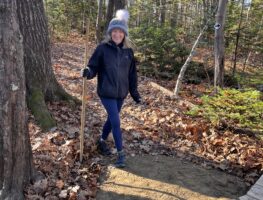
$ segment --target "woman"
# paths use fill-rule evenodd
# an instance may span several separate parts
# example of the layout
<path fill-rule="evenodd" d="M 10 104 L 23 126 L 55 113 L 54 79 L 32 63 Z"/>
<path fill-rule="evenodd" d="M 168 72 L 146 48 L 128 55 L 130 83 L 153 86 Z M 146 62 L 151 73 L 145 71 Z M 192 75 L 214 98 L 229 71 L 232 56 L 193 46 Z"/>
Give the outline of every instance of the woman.
<path fill-rule="evenodd" d="M 137 75 L 133 51 L 130 47 L 128 37 L 128 28 L 127 24 L 129 16 L 128 10 L 118 10 L 116 14 L 116 18 L 113 18 L 110 22 L 107 31 L 107 38 L 99 45 L 97 47 L 90 59 L 86 69 L 82 69 L 82 76 L 91 79 L 97 75 L 98 82 L 97 83 L 97 92 L 105 109 L 106 109 L 108 116 L 103 128 L 101 136 L 97 143 L 99 152 L 104 155 L 110 155 L 111 153 L 106 143 L 106 141 L 111 131 L 112 131 L 115 144 L 118 154 L 117 160 L 115 166 L 120 168 L 125 167 L 125 155 L 122 144 L 122 134 L 120 126 L 120 119 L 119 114 L 124 101 L 129 92 L 136 103 L 140 103 L 141 99 L 137 89 Z"/>

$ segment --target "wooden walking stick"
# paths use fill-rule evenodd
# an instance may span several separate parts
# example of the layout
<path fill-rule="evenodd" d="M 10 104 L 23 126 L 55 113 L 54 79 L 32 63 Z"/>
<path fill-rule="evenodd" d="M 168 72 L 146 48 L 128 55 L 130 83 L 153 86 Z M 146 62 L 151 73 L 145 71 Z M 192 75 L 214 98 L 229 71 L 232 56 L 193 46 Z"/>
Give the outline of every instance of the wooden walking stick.
<path fill-rule="evenodd" d="M 81 119 L 80 136 L 80 161 L 81 163 L 83 158 L 84 142 L 84 130 L 85 124 L 86 106 L 86 99 L 87 85 L 87 81 L 86 77 L 83 77 L 82 97 L 82 106 Z M 84 54 L 84 69 L 87 65 L 88 49 L 89 31 L 89 27 L 90 23 L 88 18 L 87 22 L 86 33 L 85 56 Z"/>

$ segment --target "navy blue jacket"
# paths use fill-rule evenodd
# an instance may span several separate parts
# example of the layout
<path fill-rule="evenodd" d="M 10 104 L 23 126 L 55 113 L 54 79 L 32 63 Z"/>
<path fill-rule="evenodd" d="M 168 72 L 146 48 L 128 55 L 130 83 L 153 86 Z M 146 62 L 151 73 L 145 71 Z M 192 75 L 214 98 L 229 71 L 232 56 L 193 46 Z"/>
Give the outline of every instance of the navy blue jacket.
<path fill-rule="evenodd" d="M 98 75 L 97 92 L 100 97 L 113 98 L 120 98 L 124 99 L 128 94 L 129 91 L 131 95 L 136 102 L 140 102 L 140 96 L 137 89 L 137 74 L 134 56 L 133 50 L 130 48 L 123 48 L 123 44 L 117 45 L 112 41 L 107 43 L 103 43 L 99 44 L 90 59 L 87 68 L 88 68 L 86 76 L 87 76 L 87 79 L 91 79 Z"/>

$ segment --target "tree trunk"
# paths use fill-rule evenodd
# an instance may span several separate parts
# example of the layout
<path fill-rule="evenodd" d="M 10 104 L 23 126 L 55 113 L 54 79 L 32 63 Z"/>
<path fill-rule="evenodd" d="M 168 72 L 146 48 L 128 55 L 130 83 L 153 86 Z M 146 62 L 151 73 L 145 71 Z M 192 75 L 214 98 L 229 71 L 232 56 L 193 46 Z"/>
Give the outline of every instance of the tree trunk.
<path fill-rule="evenodd" d="M 115 12 L 120 9 L 124 9 L 126 4 L 125 5 L 125 0 L 114 0 L 115 10 Z"/>
<path fill-rule="evenodd" d="M 227 0 L 219 0 L 217 13 L 216 15 L 215 34 L 214 48 L 215 60 L 215 67 L 214 80 L 214 84 L 215 92 L 217 92 L 217 86 L 223 87 L 224 77 L 224 30 L 225 18 L 226 12 Z"/>
<path fill-rule="evenodd" d="M 205 24 L 205 22 L 206 22 L 209 15 L 208 4 L 207 0 L 202 0 L 203 6 L 203 24 Z"/>
<path fill-rule="evenodd" d="M 102 0 L 99 0 L 98 5 L 98 11 L 96 23 L 96 40 L 97 44 L 101 42 L 102 39 L 101 34 L 101 27 L 102 11 Z"/>
<path fill-rule="evenodd" d="M 58 83 L 53 72 L 51 61 L 50 43 L 49 38 L 47 20 L 45 15 L 43 1 L 41 0 L 27 0 L 25 1 L 17 0 L 17 10 L 20 29 L 23 36 L 24 62 L 26 77 L 27 99 L 27 103 L 29 108 L 43 130 L 47 130 L 56 125 L 48 110 L 45 101 L 62 100 L 73 100 L 77 102 L 77 100 L 72 98 L 69 94 L 68 95 Z"/>
<path fill-rule="evenodd" d="M 105 24 L 104 33 L 106 33 L 109 23 L 113 17 L 114 5 L 114 1 L 110 0 L 108 3 L 107 7 L 106 20 Z"/>
<path fill-rule="evenodd" d="M 81 29 L 82 34 L 85 34 L 86 29 L 85 28 L 86 24 L 85 26 L 86 16 L 86 9 L 85 0 L 82 0 L 82 6 L 83 4 L 82 13 L 82 31 Z"/>
<path fill-rule="evenodd" d="M 177 5 L 174 1 L 173 3 L 172 10 L 170 22 L 170 26 L 173 28 L 175 28 L 177 24 L 177 20 L 178 10 L 176 10 L 177 6 Z"/>
<path fill-rule="evenodd" d="M 238 49 L 240 34 L 242 21 L 243 19 L 243 13 L 245 0 L 242 1 L 241 10 L 239 24 L 237 33 L 236 38 L 236 42 L 234 56 L 234 61 L 232 75 L 234 78 L 236 71 L 236 67 L 237 57 Z"/>
<path fill-rule="evenodd" d="M 160 22 L 161 26 L 164 26 L 165 22 L 166 14 L 166 0 L 160 0 L 160 5 L 161 3 L 160 7 L 161 6 L 160 18 Z"/>
<path fill-rule="evenodd" d="M 174 90 L 174 97 L 177 98 L 179 97 L 179 92 L 182 81 L 186 70 L 191 61 L 194 54 L 194 51 L 200 40 L 202 35 L 203 35 L 204 32 L 207 28 L 207 23 L 201 31 L 193 46 L 189 55 L 187 59 L 181 69 L 177 80 L 175 89 Z"/>
<path fill-rule="evenodd" d="M 177 23 L 177 26 L 180 27 L 182 26 L 182 14 L 183 16 L 182 7 L 182 0 L 179 0 L 177 6 L 178 11 L 177 12 L 177 21 L 176 19 Z"/>
<path fill-rule="evenodd" d="M 0 67 L 0 109 L 0 188 L 0 198 L 1 200 L 5 199 L 16 200 L 24 199 L 23 194 L 23 188 L 28 183 L 31 178 L 33 173 L 32 154 L 30 147 L 29 135 L 27 125 L 26 96 L 25 75 L 23 57 L 22 35 L 19 30 L 18 20 L 16 10 L 17 6 L 15 0 L 0 0 L 0 58 L 1 62 Z"/>

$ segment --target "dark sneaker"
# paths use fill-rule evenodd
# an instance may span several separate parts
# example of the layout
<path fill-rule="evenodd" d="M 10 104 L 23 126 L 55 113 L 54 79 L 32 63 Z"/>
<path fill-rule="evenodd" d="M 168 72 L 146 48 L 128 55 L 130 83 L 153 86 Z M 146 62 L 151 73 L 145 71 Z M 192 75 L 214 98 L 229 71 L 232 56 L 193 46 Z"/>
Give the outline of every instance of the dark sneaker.
<path fill-rule="evenodd" d="M 118 155 L 117 160 L 115 164 L 115 167 L 120 168 L 124 168 L 126 166 L 125 163 L 126 157 L 124 152 L 123 151 L 119 151 L 121 152 L 118 152 Z"/>
<path fill-rule="evenodd" d="M 97 148 L 100 154 L 104 155 L 105 156 L 111 155 L 111 152 L 109 148 L 108 147 L 108 146 L 105 141 L 101 141 L 100 138 L 97 143 Z"/>

